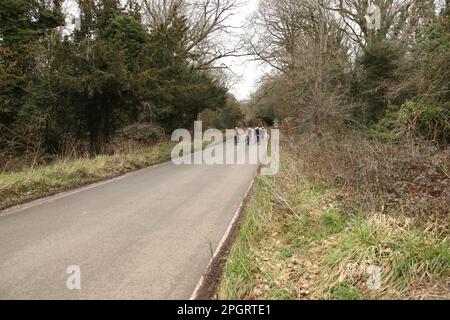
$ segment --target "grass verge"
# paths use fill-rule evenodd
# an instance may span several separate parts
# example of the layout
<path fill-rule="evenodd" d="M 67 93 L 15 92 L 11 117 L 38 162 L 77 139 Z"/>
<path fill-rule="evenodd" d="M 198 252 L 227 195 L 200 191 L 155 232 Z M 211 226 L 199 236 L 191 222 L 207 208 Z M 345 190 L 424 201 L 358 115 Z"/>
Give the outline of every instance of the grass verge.
<path fill-rule="evenodd" d="M 239 234 L 231 249 L 217 293 L 219 299 L 328 299 L 349 300 L 372 299 L 449 299 L 450 262 L 448 228 L 444 227 L 448 221 L 448 215 L 438 215 L 440 220 L 428 220 L 421 216 L 411 215 L 394 207 L 389 210 L 374 209 L 369 211 L 367 205 L 357 204 L 362 200 L 355 195 L 343 199 L 342 192 L 351 193 L 346 185 L 334 184 L 324 177 L 325 173 L 317 177 L 319 170 L 311 167 L 307 149 L 294 150 L 285 143 L 282 147 L 281 173 L 274 177 L 259 177 L 245 213 Z M 363 189 L 361 193 L 373 197 L 374 193 Z M 330 156 L 337 168 L 340 159 Z"/>
<path fill-rule="evenodd" d="M 100 155 L 94 158 L 72 159 L 60 159 L 53 162 L 52 164 L 19 171 L 5 172 L 0 173 L 0 209 L 2 209 L 31 200 L 46 196 L 69 189 L 97 182 L 106 179 L 115 177 L 128 172 L 167 161 L 171 158 L 171 152 L 175 144 L 172 142 L 163 142 L 151 147 L 139 148 L 134 150 L 113 155 Z"/>

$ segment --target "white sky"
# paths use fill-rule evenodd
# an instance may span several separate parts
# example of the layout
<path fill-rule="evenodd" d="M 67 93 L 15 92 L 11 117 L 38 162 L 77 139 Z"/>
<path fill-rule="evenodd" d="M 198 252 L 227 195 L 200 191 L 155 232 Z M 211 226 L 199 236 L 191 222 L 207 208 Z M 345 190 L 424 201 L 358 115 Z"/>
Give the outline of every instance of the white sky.
<path fill-rule="evenodd" d="M 240 57 L 236 58 L 227 58 L 222 60 L 221 62 L 228 66 L 232 72 L 236 75 L 235 83 L 231 88 L 231 92 L 240 100 L 245 100 L 249 98 L 251 93 L 257 88 L 258 82 L 267 70 L 267 67 L 261 64 L 260 62 L 252 61 L 252 57 Z M 243 5 L 231 19 L 230 23 L 235 27 L 241 27 L 246 23 L 246 18 L 255 12 L 257 8 L 259 0 L 242 0 Z M 245 32 L 245 28 L 240 28 L 238 32 L 241 34 Z"/>

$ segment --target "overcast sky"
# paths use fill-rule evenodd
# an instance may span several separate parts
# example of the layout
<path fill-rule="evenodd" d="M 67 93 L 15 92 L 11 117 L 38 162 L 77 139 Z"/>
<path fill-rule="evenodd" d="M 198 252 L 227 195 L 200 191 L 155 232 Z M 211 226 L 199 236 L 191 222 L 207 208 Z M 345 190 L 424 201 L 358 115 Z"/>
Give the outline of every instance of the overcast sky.
<path fill-rule="evenodd" d="M 267 70 L 267 66 L 263 66 L 260 62 L 252 61 L 252 57 L 242 57 L 238 58 L 228 58 L 221 61 L 225 63 L 236 76 L 236 83 L 231 88 L 231 92 L 240 100 L 245 100 L 249 98 L 251 93 L 257 88 L 258 82 Z M 240 27 L 244 25 L 248 16 L 254 13 L 257 8 L 259 0 L 242 0 L 244 6 L 240 8 L 236 13 L 236 15 L 231 18 L 231 24 L 236 27 Z M 244 33 L 245 31 L 242 27 L 239 32 Z"/>

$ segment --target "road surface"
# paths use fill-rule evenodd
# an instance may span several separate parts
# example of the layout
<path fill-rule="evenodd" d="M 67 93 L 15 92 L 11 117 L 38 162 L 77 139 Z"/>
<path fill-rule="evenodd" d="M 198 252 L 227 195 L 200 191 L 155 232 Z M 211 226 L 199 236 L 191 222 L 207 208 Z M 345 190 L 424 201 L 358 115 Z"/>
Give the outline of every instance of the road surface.
<path fill-rule="evenodd" d="M 185 165 L 177 166 L 170 162 L 159 166 L 149 168 L 112 180 L 0 212 L 0 299 L 189 299 L 211 258 L 211 251 L 215 251 L 241 203 L 258 169 L 258 165 Z M 69 266 L 79 266 L 81 290 L 68 290 L 67 285 Z"/>

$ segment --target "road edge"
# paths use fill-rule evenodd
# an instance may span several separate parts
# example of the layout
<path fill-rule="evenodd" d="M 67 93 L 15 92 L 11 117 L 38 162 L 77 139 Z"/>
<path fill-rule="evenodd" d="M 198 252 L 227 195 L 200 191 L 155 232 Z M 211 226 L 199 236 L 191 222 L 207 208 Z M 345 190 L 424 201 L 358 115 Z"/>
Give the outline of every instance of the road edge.
<path fill-rule="evenodd" d="M 31 208 L 47 202 L 53 202 L 53 201 L 70 195 L 75 194 L 95 188 L 117 181 L 124 179 L 130 176 L 138 174 L 143 171 L 160 167 L 171 164 L 171 160 L 164 160 L 164 161 L 140 168 L 135 169 L 109 177 L 107 177 L 75 186 L 70 187 L 53 192 L 47 194 L 43 196 L 38 196 L 24 201 L 6 208 L 0 209 L 0 217 L 5 216 Z"/>
<path fill-rule="evenodd" d="M 113 182 L 124 179 L 132 175 L 138 174 L 143 171 L 160 167 L 173 163 L 170 157 L 150 165 L 146 165 L 122 172 L 118 173 L 102 178 L 92 180 L 78 185 L 74 185 L 41 195 L 37 195 L 3 208 L 0 207 L 0 218 L 17 212 L 34 207 L 38 205 L 56 200 L 70 195 L 75 194 Z M 193 156 L 200 152 L 204 152 L 204 150 L 215 145 L 215 143 L 207 146 L 204 146 L 202 150 L 192 152 L 190 155 Z"/>
<path fill-rule="evenodd" d="M 213 255 L 204 272 L 200 278 L 189 300 L 212 300 L 216 294 L 218 284 L 223 271 L 223 269 L 225 262 L 224 258 L 228 256 L 233 242 L 239 230 L 239 223 L 250 196 L 250 194 L 260 173 L 260 166 L 252 179 L 251 183 L 246 192 L 241 203 L 235 213 L 232 220 Z"/>

